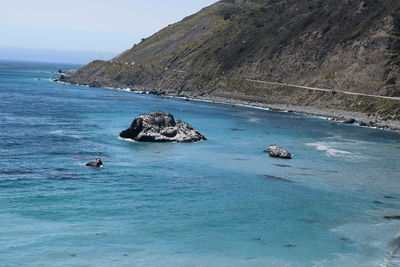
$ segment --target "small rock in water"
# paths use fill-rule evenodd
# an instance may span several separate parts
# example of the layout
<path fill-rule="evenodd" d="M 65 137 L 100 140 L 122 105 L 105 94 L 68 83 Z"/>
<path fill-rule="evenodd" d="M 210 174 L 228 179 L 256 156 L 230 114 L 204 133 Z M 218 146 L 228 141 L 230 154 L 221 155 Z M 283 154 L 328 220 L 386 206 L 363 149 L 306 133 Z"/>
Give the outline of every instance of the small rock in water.
<path fill-rule="evenodd" d="M 185 122 L 180 120 L 175 121 L 173 115 L 164 113 L 159 111 L 155 111 L 148 114 L 142 115 L 134 119 L 129 128 L 120 133 L 120 137 L 142 142 L 181 142 L 190 143 L 207 140 L 204 136 L 197 131 L 191 126 Z"/>
<path fill-rule="evenodd" d="M 293 248 L 297 246 L 293 244 L 289 244 L 284 246 L 288 247 Z"/>
<path fill-rule="evenodd" d="M 96 236 L 106 236 L 106 233 L 96 233 Z"/>
<path fill-rule="evenodd" d="M 269 156 L 272 157 L 287 159 L 291 159 L 291 153 L 290 153 L 281 147 L 276 145 L 270 145 L 267 149 L 263 151 L 269 153 Z"/>
<path fill-rule="evenodd" d="M 59 68 L 58 73 L 62 73 L 64 72 L 60 69 Z"/>
<path fill-rule="evenodd" d="M 94 161 L 92 161 L 85 164 L 86 167 L 99 168 L 103 166 L 103 164 L 100 158 L 98 158 Z"/>

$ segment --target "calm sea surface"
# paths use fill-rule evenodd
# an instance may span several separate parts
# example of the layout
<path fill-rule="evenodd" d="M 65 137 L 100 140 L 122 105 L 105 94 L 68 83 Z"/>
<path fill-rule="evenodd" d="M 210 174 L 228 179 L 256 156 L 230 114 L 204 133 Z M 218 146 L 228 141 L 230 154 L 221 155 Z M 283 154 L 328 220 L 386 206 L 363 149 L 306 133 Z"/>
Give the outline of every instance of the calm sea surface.
<path fill-rule="evenodd" d="M 0 266 L 367 266 L 381 266 L 396 247 L 396 238 L 400 238 L 400 221 L 384 220 L 384 216 L 400 215 L 400 151 L 400 133 L 332 123 L 322 119 L 243 107 L 137 94 L 109 89 L 77 86 L 52 82 L 58 68 L 71 69 L 77 66 L 0 62 Z M 118 138 L 119 132 L 128 127 L 134 117 L 155 110 L 173 113 L 175 118 L 185 120 L 207 137 L 208 141 L 192 144 L 164 144 L 127 142 Z M 282 145 L 295 155 L 293 160 L 274 159 L 261 152 L 270 144 Z M 100 156 L 106 166 L 100 169 L 89 169 L 82 165 Z"/>

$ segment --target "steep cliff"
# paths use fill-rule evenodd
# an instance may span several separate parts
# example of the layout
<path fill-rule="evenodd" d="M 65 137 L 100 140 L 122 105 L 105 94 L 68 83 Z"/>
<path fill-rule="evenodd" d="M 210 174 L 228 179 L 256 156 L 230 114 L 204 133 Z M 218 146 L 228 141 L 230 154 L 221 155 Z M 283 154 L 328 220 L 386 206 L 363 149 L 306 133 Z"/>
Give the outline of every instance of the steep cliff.
<path fill-rule="evenodd" d="M 167 27 L 109 61 L 95 61 L 80 69 L 67 80 L 71 83 L 128 88 L 169 94 L 194 96 L 207 95 L 254 98 L 260 101 L 273 101 L 286 102 L 301 105 L 310 105 L 373 113 L 383 118 L 400 119 L 400 105 L 398 100 L 349 95 L 340 93 L 344 91 L 383 96 L 400 96 L 400 2 L 395 0 L 223 0 L 202 10 L 198 13 Z M 333 92 L 314 91 L 292 85 L 329 89 Z"/>

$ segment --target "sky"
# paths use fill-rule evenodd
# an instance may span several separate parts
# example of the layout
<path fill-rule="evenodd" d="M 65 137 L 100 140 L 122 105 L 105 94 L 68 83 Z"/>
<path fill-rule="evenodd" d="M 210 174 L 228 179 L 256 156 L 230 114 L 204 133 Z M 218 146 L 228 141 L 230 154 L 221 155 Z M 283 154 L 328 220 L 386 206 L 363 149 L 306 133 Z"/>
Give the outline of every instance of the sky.
<path fill-rule="evenodd" d="M 98 0 L 0 0 L 0 59 L 35 60 L 39 57 L 46 61 L 52 61 L 69 59 L 73 63 L 84 63 L 91 60 L 100 58 L 107 59 L 116 55 L 131 47 L 136 43 L 158 31 L 168 25 L 179 21 L 185 17 L 192 14 L 213 3 L 218 0 Z M 76 51 L 75 57 L 72 58 L 66 54 L 73 55 Z"/>

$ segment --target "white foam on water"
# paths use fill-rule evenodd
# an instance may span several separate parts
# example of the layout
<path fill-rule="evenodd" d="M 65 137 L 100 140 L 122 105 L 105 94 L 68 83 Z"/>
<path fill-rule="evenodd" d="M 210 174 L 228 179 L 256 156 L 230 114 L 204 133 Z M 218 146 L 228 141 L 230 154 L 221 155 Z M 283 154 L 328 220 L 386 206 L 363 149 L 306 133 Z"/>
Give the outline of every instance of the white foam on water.
<path fill-rule="evenodd" d="M 132 139 L 127 138 L 123 138 L 119 136 L 118 139 L 124 141 L 133 142 L 134 143 L 138 143 L 138 142 Z"/>
<path fill-rule="evenodd" d="M 54 130 L 56 131 L 52 131 L 49 133 L 61 136 L 69 137 L 71 138 L 80 140 L 84 138 L 83 137 L 78 135 L 72 134 L 65 134 L 64 130 Z"/>
<path fill-rule="evenodd" d="M 254 117 L 253 117 L 248 120 L 251 122 L 258 123 L 260 120 L 260 118 Z"/>
<path fill-rule="evenodd" d="M 52 134 L 59 134 L 57 135 L 63 134 L 63 130 L 56 130 L 54 131 L 49 132 Z"/>
<path fill-rule="evenodd" d="M 331 262 L 327 265 L 321 265 L 324 266 L 363 266 L 367 267 L 371 266 L 394 267 L 399 266 L 400 260 L 399 262 L 400 251 L 399 247 L 400 227 L 400 222 L 396 221 L 391 221 L 375 224 L 366 224 L 360 223 L 344 225 L 331 230 L 333 232 L 342 237 L 347 239 L 353 243 L 355 247 L 359 248 L 359 253 L 355 255 L 342 255 L 343 264 L 334 264 L 335 262 L 340 263 L 339 257 L 335 261 Z M 348 264 L 351 262 L 344 263 L 346 261 L 355 261 L 354 264 Z M 327 264 L 328 262 L 323 263 Z"/>
<path fill-rule="evenodd" d="M 324 151 L 327 155 L 332 156 L 339 156 L 347 155 L 351 155 L 355 154 L 344 150 L 341 150 L 333 148 L 332 147 L 329 143 L 325 142 L 318 142 L 316 143 L 306 143 L 307 146 L 314 147 L 318 150 L 320 151 Z"/>
<path fill-rule="evenodd" d="M 399 267 L 400 265 L 400 237 L 399 237 L 391 243 L 391 252 L 390 254 L 387 258 L 384 265 L 386 267 Z"/>
<path fill-rule="evenodd" d="M 77 139 L 82 139 L 82 137 L 78 135 L 67 135 L 65 136 L 71 137 Z"/>

